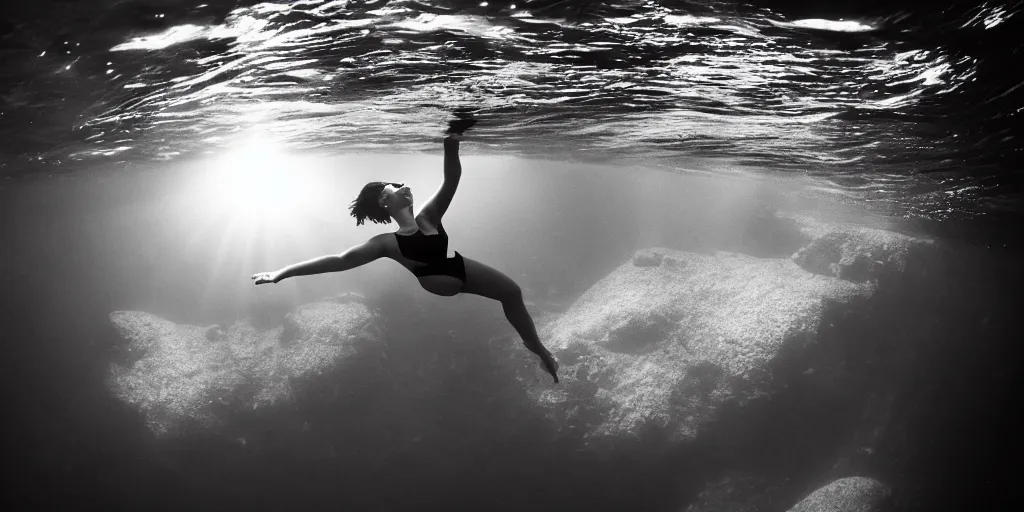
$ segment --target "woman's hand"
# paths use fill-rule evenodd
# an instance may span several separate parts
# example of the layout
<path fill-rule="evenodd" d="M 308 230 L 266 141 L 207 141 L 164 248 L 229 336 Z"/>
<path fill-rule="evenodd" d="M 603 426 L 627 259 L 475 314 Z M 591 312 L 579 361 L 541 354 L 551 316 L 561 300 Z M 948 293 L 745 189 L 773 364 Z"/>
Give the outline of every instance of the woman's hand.
<path fill-rule="evenodd" d="M 477 124 L 477 120 L 473 118 L 461 118 L 448 121 L 448 129 L 446 130 L 446 134 L 453 135 L 461 135 L 472 127 Z"/>
<path fill-rule="evenodd" d="M 278 272 L 261 272 L 253 275 L 251 279 L 253 279 L 255 285 L 263 284 L 268 283 L 278 283 Z"/>

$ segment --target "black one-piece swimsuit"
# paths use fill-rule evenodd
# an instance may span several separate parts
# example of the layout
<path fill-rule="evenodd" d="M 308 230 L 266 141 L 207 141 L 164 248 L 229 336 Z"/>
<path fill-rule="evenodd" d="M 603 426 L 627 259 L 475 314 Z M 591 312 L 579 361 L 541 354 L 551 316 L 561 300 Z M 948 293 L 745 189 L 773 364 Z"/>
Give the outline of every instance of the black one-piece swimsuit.
<path fill-rule="evenodd" d="M 464 259 L 457 251 L 452 259 L 447 257 L 448 236 L 440 222 L 437 226 L 438 233 L 434 235 L 428 235 L 419 230 L 415 233 L 407 235 L 395 234 L 401 254 L 406 258 L 423 264 L 412 268 L 412 273 L 418 277 L 437 275 L 445 275 L 457 278 L 464 283 L 466 279 Z"/>

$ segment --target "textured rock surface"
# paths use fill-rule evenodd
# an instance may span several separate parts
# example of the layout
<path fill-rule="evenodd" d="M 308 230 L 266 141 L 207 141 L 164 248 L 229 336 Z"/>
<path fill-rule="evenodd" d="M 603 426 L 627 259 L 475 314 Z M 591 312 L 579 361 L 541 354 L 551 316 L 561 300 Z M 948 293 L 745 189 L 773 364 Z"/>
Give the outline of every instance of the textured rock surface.
<path fill-rule="evenodd" d="M 850 477 L 836 480 L 816 490 L 791 508 L 788 512 L 880 512 L 884 510 L 885 503 L 890 494 L 889 488 L 883 484 L 873 479 L 861 477 Z"/>
<path fill-rule="evenodd" d="M 820 222 L 806 217 L 793 217 L 797 228 L 809 241 L 792 255 L 792 260 L 807 271 L 857 282 L 861 282 L 876 278 L 883 272 L 904 272 L 914 250 L 934 247 L 934 242 L 889 231 L 850 224 Z"/>
<path fill-rule="evenodd" d="M 330 369 L 355 353 L 358 342 L 376 340 L 377 314 L 350 296 L 303 305 L 287 315 L 284 326 L 271 330 L 260 331 L 241 321 L 227 328 L 180 325 L 141 311 L 115 311 L 109 318 L 125 342 L 130 357 L 120 364 L 112 364 L 107 384 L 117 398 L 138 408 L 145 416 L 148 426 L 159 436 L 173 435 L 189 425 L 215 428 L 224 424 L 231 411 L 242 409 L 257 409 L 288 401 L 292 397 L 294 385 Z"/>
<path fill-rule="evenodd" d="M 584 293 L 567 311 L 542 327 L 542 337 L 561 361 L 564 385 L 553 389 L 533 387 L 532 395 L 559 425 L 567 425 L 588 437 L 633 435 L 650 426 L 666 429 L 674 440 L 692 440 L 725 404 L 743 406 L 786 387 L 776 374 L 782 357 L 795 357 L 820 343 L 821 324 L 850 314 L 875 294 L 881 278 L 904 273 L 935 245 L 932 241 L 859 225 L 821 222 L 805 217 L 773 214 L 773 230 L 785 240 L 774 245 L 765 239 L 757 244 L 763 254 L 780 257 L 762 258 L 723 252 L 707 255 L 658 248 L 644 249 Z M 823 382 L 822 393 L 841 391 L 841 386 L 828 384 L 831 373 L 814 378 Z M 814 357 L 821 362 L 823 354 L 819 349 Z"/>
<path fill-rule="evenodd" d="M 871 284 L 859 284 L 807 272 L 788 259 L 763 259 L 728 253 L 706 255 L 662 249 L 645 249 L 586 291 L 570 309 L 542 329 L 542 337 L 561 361 L 564 386 L 534 389 L 533 396 L 550 411 L 558 423 L 581 429 L 589 436 L 628 436 L 649 425 L 665 428 L 674 440 L 692 440 L 723 403 L 734 402 L 742 405 L 773 390 L 771 364 L 782 350 L 814 344 L 821 320 L 829 308 L 843 308 L 872 291 Z"/>

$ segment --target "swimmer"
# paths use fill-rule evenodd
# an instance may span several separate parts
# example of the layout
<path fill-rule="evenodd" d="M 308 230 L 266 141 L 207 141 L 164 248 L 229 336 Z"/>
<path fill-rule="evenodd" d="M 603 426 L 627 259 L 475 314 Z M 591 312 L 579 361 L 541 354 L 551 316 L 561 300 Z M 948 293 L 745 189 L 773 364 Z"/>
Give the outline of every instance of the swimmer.
<path fill-rule="evenodd" d="M 521 288 L 510 278 L 494 268 L 455 252 L 452 258 L 447 257 L 448 237 L 441 220 L 452 200 L 460 180 L 462 171 L 459 153 L 461 134 L 476 122 L 472 118 L 452 121 L 444 142 L 443 183 L 415 214 L 411 189 L 402 183 L 371 182 L 365 185 L 348 209 L 359 226 L 366 220 L 387 224 L 393 220 L 399 225 L 396 231 L 377 235 L 339 254 L 323 256 L 288 266 L 276 271 L 256 273 L 252 277 L 256 284 L 275 283 L 292 277 L 344 271 L 369 263 L 380 258 L 389 258 L 399 263 L 413 274 L 425 290 L 440 296 L 452 296 L 461 293 L 483 296 L 500 302 L 507 319 L 521 337 L 526 348 L 538 356 L 544 369 L 558 382 L 558 363 L 540 341 L 533 320 L 524 303 Z"/>

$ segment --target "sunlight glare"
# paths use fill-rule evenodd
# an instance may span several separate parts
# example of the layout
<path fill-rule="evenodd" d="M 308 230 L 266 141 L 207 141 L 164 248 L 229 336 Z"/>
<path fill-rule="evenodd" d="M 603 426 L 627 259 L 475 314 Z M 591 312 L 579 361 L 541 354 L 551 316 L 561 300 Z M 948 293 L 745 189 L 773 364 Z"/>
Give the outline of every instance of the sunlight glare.
<path fill-rule="evenodd" d="M 228 216 L 247 224 L 277 223 L 289 218 L 301 217 L 306 207 L 316 204 L 317 187 L 304 173 L 300 172 L 296 157 L 290 156 L 271 140 L 263 137 L 254 137 L 213 161 L 208 174 L 208 180 L 204 185 L 206 201 L 211 213 Z"/>

